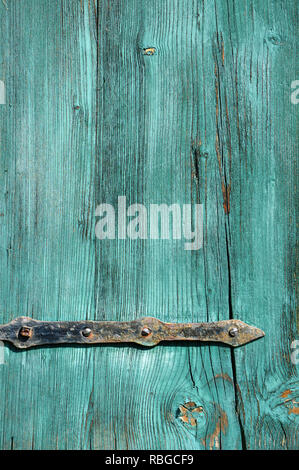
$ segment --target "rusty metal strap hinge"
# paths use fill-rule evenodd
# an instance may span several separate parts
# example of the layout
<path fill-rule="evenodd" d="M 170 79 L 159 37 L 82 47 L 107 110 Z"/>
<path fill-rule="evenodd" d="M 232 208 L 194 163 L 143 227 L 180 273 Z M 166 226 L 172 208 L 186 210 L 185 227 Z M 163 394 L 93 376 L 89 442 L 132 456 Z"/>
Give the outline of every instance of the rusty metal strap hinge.
<path fill-rule="evenodd" d="M 69 343 L 85 344 L 108 343 L 135 343 L 145 346 L 155 346 L 161 341 L 191 341 L 218 342 L 235 347 L 240 346 L 264 336 L 264 331 L 235 319 L 208 323 L 166 323 L 152 317 L 147 317 L 128 322 L 106 321 L 40 321 L 26 317 L 20 317 L 7 324 L 0 326 L 0 340 L 10 342 L 18 348 L 28 348 L 34 346 Z"/>

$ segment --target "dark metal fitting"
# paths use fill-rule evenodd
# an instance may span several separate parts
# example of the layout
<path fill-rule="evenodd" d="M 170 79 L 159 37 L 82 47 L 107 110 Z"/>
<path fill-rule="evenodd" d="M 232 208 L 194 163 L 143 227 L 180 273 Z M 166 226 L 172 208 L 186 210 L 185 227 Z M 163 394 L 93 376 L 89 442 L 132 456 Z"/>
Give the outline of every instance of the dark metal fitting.
<path fill-rule="evenodd" d="M 31 338 L 33 331 L 33 329 L 29 327 L 22 327 L 19 332 L 19 336 L 25 339 L 27 339 Z"/>
<path fill-rule="evenodd" d="M 92 332 L 90 328 L 84 328 L 86 329 L 82 330 L 82 334 L 84 337 L 88 337 L 90 336 Z"/>
<path fill-rule="evenodd" d="M 234 327 L 235 328 L 231 328 L 229 331 L 229 335 L 232 337 L 235 337 L 238 332 L 238 329 Z"/>
<path fill-rule="evenodd" d="M 146 327 L 144 327 L 141 332 L 141 335 L 144 336 L 149 336 L 152 332 L 150 328 Z"/>

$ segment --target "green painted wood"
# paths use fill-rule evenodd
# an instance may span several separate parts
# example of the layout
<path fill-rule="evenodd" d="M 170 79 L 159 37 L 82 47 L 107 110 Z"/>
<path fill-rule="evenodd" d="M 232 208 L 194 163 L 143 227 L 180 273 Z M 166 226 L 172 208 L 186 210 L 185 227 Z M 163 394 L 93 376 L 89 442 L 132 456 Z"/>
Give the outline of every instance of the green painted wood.
<path fill-rule="evenodd" d="M 0 365 L 0 448 L 5 449 L 233 449 L 298 448 L 298 371 L 290 362 L 290 344 L 296 335 L 294 277 L 295 269 L 295 211 L 296 107 L 290 102 L 291 82 L 296 79 L 295 52 L 297 18 L 296 1 L 144 0 L 62 0 L 9 0 L 0 6 L 0 79 L 6 83 L 7 105 L 0 105 L 1 133 L 1 160 L 0 235 L 1 259 L 0 301 L 1 323 L 23 314 L 43 320 L 130 320 L 143 315 L 153 315 L 165 321 L 210 321 L 236 317 L 265 329 L 266 338 L 232 352 L 228 347 L 167 345 L 147 350 L 132 346 L 42 348 L 19 352 L 5 347 L 5 365 Z M 204 203 L 204 245 L 200 251 L 184 251 L 183 240 L 98 240 L 95 236 L 95 206 L 102 202 L 117 204 L 118 195 L 126 195 L 128 203 Z M 155 47 L 154 55 L 144 55 L 144 48 Z"/>
<path fill-rule="evenodd" d="M 29 1 L 13 2 L 7 2 L 7 10 L 1 3 L 1 72 L 7 88 L 7 105 L 0 108 L 1 116 L 1 214 L 1 253 L 0 312 L 4 321 L 14 317 L 18 312 L 23 315 L 30 312 L 35 318 L 50 319 L 82 319 L 94 316 L 94 276 L 95 268 L 93 216 L 95 151 L 96 89 L 96 21 L 95 10 L 77 2 Z M 30 448 L 85 448 L 89 446 L 88 427 L 88 405 L 92 387 L 92 369 L 88 366 L 93 359 L 93 350 L 81 348 L 36 350 L 23 355 L 6 348 L 5 355 L 5 366 L 1 366 L 1 448 L 25 449 Z"/>

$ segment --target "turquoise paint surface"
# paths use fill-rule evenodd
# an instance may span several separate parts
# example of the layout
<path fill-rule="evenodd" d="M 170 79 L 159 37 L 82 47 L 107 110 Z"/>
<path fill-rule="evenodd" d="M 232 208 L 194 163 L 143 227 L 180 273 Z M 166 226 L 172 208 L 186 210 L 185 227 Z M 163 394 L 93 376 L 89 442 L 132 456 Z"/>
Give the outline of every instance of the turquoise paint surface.
<path fill-rule="evenodd" d="M 236 317 L 263 329 L 267 337 L 232 352 L 230 348 L 210 345 L 167 345 L 148 350 L 130 346 L 40 348 L 20 352 L 5 346 L 5 364 L 0 365 L 0 449 L 298 449 L 298 367 L 290 362 L 291 342 L 299 336 L 296 327 L 295 277 L 296 205 L 297 108 L 291 101 L 291 84 L 299 75 L 296 67 L 297 1 L 275 1 L 129 0 L 62 0 L 8 0 L 0 5 L 0 79 L 6 84 L 6 104 L 0 107 L 1 137 L 0 160 L 0 300 L 1 324 L 23 314 L 42 320 L 129 320 L 149 314 L 166 321 L 214 321 Z M 184 251 L 184 240 L 98 240 L 95 236 L 95 207 L 103 201 L 116 206 L 118 195 L 126 195 L 128 203 L 204 204 L 204 247 L 197 251 Z M 153 55 L 144 54 L 145 48 L 156 48 Z"/>

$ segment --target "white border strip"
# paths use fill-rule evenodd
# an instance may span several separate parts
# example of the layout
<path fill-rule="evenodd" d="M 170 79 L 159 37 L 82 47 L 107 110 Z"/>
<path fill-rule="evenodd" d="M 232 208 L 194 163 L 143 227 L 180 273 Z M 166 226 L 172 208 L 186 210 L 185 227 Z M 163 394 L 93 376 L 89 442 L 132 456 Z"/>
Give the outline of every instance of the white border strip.
<path fill-rule="evenodd" d="M 4 354 L 5 350 L 4 342 L 0 341 L 0 365 L 4 365 L 5 363 L 5 358 L 4 360 L 5 352 Z"/>
<path fill-rule="evenodd" d="M 5 86 L 4 82 L 0 80 L 0 105 L 2 105 L 6 104 L 5 87 Z"/>

